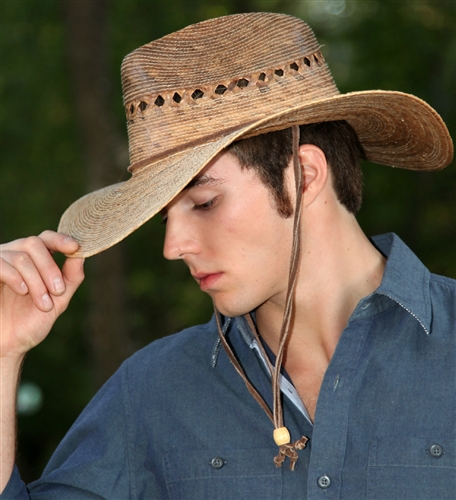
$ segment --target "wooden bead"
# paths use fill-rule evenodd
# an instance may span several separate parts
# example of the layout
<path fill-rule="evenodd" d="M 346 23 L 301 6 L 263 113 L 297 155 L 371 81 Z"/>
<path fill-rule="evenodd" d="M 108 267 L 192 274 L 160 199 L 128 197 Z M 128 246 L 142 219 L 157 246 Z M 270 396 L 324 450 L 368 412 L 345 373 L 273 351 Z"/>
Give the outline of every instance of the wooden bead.
<path fill-rule="evenodd" d="M 273 433 L 274 440 L 277 445 L 279 446 L 290 443 L 291 439 L 290 434 L 287 428 L 286 427 L 282 427 L 280 428 L 276 428 Z"/>

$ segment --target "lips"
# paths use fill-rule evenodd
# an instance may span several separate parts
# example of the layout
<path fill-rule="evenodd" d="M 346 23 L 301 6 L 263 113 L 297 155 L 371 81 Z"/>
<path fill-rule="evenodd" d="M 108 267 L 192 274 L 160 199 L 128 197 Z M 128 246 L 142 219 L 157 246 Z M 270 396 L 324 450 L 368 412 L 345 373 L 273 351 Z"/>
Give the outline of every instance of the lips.
<path fill-rule="evenodd" d="M 218 273 L 206 274 L 202 273 L 194 274 L 193 276 L 199 284 L 200 288 L 204 291 L 210 289 L 221 276 L 224 273 L 220 272 Z"/>

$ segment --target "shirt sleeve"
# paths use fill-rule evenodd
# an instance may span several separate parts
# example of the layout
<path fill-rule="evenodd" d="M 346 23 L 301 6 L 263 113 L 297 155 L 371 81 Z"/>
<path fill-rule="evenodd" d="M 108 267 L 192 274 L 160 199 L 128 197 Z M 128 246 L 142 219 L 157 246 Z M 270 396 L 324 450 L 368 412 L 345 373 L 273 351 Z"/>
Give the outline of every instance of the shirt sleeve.
<path fill-rule="evenodd" d="M 136 498 L 134 478 L 131 461 L 132 442 L 127 437 L 129 424 L 126 417 L 131 414 L 128 407 L 128 394 L 124 394 L 122 371 L 124 365 L 105 385 L 88 405 L 69 431 L 56 450 L 40 479 L 28 485 L 28 494 L 16 468 L 5 492 L 5 499 L 30 499 L 35 500 L 66 499 L 79 500 L 125 498 Z"/>
<path fill-rule="evenodd" d="M 13 470 L 12 474 L 4 490 L 0 495 L 1 500 L 28 500 L 30 497 L 25 484 L 21 479 L 16 465 Z"/>

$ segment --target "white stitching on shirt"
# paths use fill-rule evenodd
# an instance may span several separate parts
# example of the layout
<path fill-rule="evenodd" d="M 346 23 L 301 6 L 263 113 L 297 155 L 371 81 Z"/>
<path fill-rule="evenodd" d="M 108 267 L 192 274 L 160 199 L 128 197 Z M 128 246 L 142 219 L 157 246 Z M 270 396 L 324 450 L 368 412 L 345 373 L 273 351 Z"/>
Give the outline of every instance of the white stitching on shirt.
<path fill-rule="evenodd" d="M 214 346 L 212 351 L 211 362 L 212 368 L 215 368 L 217 363 L 219 353 L 222 346 L 220 338 L 218 338 Z M 224 324 L 222 329 L 222 333 L 225 335 L 229 326 L 231 322 L 231 318 L 226 318 L 226 320 Z"/>
<path fill-rule="evenodd" d="M 413 317 L 415 318 L 424 330 L 427 335 L 431 334 L 430 333 L 420 319 L 411 311 L 405 306 L 397 300 L 389 295 L 385 293 L 381 292 L 378 292 L 379 294 L 387 297 L 395 302 L 405 310 Z"/>

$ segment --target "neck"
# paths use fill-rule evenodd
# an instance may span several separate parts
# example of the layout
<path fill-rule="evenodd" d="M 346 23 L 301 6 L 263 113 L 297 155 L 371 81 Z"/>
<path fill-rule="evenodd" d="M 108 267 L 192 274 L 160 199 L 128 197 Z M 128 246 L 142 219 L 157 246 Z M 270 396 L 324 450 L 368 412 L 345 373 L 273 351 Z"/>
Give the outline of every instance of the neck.
<path fill-rule="evenodd" d="M 364 234 L 353 216 L 340 207 L 335 217 L 333 212 L 322 218 L 306 217 L 302 226 L 302 248 L 295 294 L 295 307 L 287 349 L 287 353 L 302 352 L 302 348 L 317 353 L 329 363 L 341 334 L 346 325 L 351 314 L 360 300 L 374 291 L 380 284 L 383 274 L 385 259 L 375 248 Z M 284 296 L 279 296 L 259 307 L 256 314 L 259 331 L 272 350 L 277 352 L 280 330 L 283 316 Z M 290 357 L 288 353 L 284 364 Z"/>

